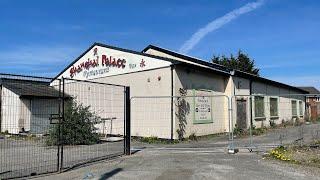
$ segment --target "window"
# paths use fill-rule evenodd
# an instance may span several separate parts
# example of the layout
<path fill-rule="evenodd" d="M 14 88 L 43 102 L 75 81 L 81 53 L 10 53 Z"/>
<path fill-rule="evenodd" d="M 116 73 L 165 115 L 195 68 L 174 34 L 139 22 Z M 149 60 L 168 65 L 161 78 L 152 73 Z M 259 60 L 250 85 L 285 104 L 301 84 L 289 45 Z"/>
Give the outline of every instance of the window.
<path fill-rule="evenodd" d="M 254 98 L 255 102 L 254 100 L 255 110 L 255 118 L 261 118 L 265 117 L 264 110 L 264 97 L 257 96 Z"/>
<path fill-rule="evenodd" d="M 299 101 L 299 115 L 302 116 L 303 116 L 303 105 L 302 101 Z"/>
<path fill-rule="evenodd" d="M 273 117 L 278 117 L 278 99 L 276 98 L 270 98 L 270 116 Z"/>
<path fill-rule="evenodd" d="M 297 101 L 296 100 L 292 100 L 291 102 L 292 110 L 292 116 L 295 117 L 297 116 Z"/>

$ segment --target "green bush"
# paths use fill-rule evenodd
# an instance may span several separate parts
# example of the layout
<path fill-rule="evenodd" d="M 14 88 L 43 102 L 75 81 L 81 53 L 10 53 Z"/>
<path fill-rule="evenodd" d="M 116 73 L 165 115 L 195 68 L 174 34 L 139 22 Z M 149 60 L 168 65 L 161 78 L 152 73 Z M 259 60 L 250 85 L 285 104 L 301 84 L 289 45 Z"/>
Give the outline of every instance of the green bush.
<path fill-rule="evenodd" d="M 99 135 L 95 132 L 96 128 L 93 126 L 100 119 L 96 115 L 89 110 L 90 106 L 85 107 L 81 104 L 76 104 L 78 103 L 73 100 L 66 102 L 65 108 L 64 119 L 60 126 L 60 144 L 67 145 L 89 145 L 99 143 Z M 50 129 L 49 134 L 46 141 L 47 145 L 59 145 L 59 125 L 57 124 Z"/>
<path fill-rule="evenodd" d="M 256 128 L 252 129 L 252 135 L 258 136 L 263 134 L 267 132 L 267 128 L 265 127 L 261 127 L 263 128 Z"/>
<path fill-rule="evenodd" d="M 270 123 L 270 127 L 272 128 L 276 128 L 277 125 L 276 124 L 274 121 L 275 120 L 271 120 L 269 121 Z"/>
<path fill-rule="evenodd" d="M 190 134 L 188 139 L 192 141 L 197 141 L 198 139 L 198 138 L 195 133 L 191 133 L 193 134 Z"/>
<path fill-rule="evenodd" d="M 244 130 L 240 128 L 239 128 L 237 124 L 236 123 L 233 131 L 233 133 L 234 135 L 239 136 L 244 134 Z"/>

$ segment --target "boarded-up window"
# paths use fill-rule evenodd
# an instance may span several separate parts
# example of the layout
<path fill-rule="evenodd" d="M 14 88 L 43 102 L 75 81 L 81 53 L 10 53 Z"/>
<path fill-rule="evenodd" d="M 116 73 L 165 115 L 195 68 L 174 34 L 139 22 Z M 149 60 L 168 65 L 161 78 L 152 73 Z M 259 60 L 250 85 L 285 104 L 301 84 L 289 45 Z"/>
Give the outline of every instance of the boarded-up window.
<path fill-rule="evenodd" d="M 255 112 L 255 117 L 258 118 L 265 117 L 264 108 L 264 97 L 257 96 L 254 98 Z"/>
<path fill-rule="evenodd" d="M 270 116 L 273 117 L 277 117 L 278 115 L 278 99 L 276 98 L 270 98 Z"/>
<path fill-rule="evenodd" d="M 292 115 L 293 117 L 297 116 L 297 101 L 293 100 L 291 101 L 292 111 Z"/>
<path fill-rule="evenodd" d="M 299 101 L 299 115 L 302 116 L 303 116 L 303 105 L 302 101 Z"/>

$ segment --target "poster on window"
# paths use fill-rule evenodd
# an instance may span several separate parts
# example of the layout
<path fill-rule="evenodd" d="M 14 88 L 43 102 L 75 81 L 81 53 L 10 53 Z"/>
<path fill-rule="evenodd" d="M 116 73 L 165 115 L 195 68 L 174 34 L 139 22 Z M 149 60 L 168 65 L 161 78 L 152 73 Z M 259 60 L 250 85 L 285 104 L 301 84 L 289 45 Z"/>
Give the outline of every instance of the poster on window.
<path fill-rule="evenodd" d="M 213 122 L 212 113 L 212 97 L 210 97 L 210 93 L 211 92 L 194 90 L 194 112 L 194 124 L 212 123 Z"/>

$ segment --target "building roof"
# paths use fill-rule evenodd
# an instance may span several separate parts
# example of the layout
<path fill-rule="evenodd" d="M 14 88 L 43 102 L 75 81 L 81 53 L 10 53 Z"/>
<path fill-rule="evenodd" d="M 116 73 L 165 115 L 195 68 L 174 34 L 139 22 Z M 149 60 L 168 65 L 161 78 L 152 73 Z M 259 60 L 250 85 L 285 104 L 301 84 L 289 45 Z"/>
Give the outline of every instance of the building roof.
<path fill-rule="evenodd" d="M 162 52 L 166 54 L 168 54 L 175 57 L 189 61 L 195 63 L 203 65 L 217 69 L 228 72 L 230 72 L 231 69 L 228 68 L 222 65 L 205 61 L 201 59 L 190 56 L 183 54 L 170 50 L 158 46 L 152 45 L 150 45 L 148 46 L 141 51 L 143 52 L 144 54 L 147 50 L 152 49 Z"/>
<path fill-rule="evenodd" d="M 20 97 L 29 98 L 35 97 L 40 98 L 58 98 L 60 94 L 60 92 L 56 89 L 54 87 L 50 86 L 48 82 L 35 81 L 25 80 L 16 80 L 1 78 L 1 85 L 16 94 Z"/>
<path fill-rule="evenodd" d="M 233 74 L 238 77 L 242 77 L 245 78 L 259 82 L 272 84 L 279 87 L 287 88 L 292 89 L 296 91 L 298 91 L 304 94 L 309 94 L 309 92 L 297 87 L 286 84 L 272 80 L 258 76 L 245 72 L 237 70 L 236 71 L 235 69 Z"/>
<path fill-rule="evenodd" d="M 193 57 L 175 52 L 170 50 L 153 45 L 150 45 L 141 51 L 145 52 L 150 49 L 153 49 L 175 57 L 183 59 L 191 62 L 196 63 L 210 67 L 211 67 L 222 70 L 223 71 L 229 71 L 229 73 L 235 75 L 233 76 L 241 77 L 260 82 L 272 84 L 276 86 L 287 88 L 289 88 L 300 92 L 304 94 L 308 94 L 309 92 L 303 89 L 292 86 L 279 82 L 275 81 L 265 78 L 255 75 L 245 72 L 233 69 L 228 68 L 222 65 L 205 61 L 198 58 Z"/>
<path fill-rule="evenodd" d="M 320 94 L 320 91 L 314 87 L 298 87 L 298 88 L 303 90 L 309 92 L 309 94 Z"/>

